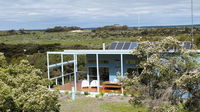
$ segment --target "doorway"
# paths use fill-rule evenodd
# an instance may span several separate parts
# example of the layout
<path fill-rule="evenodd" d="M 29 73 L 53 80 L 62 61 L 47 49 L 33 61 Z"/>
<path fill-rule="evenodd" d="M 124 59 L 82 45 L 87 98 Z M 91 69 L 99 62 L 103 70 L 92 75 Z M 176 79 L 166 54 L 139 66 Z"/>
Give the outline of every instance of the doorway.
<path fill-rule="evenodd" d="M 109 68 L 107 67 L 99 67 L 99 68 L 100 82 L 109 81 Z M 89 72 L 90 80 L 97 80 L 97 71 L 96 67 L 89 67 Z"/>

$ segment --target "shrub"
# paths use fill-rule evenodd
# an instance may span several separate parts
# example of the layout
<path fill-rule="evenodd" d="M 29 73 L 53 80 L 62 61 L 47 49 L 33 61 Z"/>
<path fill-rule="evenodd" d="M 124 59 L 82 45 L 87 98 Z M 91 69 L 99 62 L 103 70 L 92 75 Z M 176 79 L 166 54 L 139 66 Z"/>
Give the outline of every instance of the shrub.
<path fill-rule="evenodd" d="M 60 89 L 58 85 L 55 85 L 54 88 L 56 91 L 60 91 Z"/>
<path fill-rule="evenodd" d="M 59 108 L 60 106 L 58 98 L 59 97 L 59 93 L 54 91 L 49 91 L 48 87 L 47 86 L 52 84 L 53 83 L 49 80 L 44 78 L 41 78 L 42 72 L 38 69 L 35 68 L 29 64 L 27 60 L 22 60 L 19 64 L 9 65 L 0 66 L 0 108 L 1 112 L 59 112 Z M 0 63 L 4 64 L 5 60 L 5 59 L 2 53 L 0 53 Z"/>
<path fill-rule="evenodd" d="M 65 92 L 65 95 L 68 95 L 69 93 L 69 91 L 67 89 Z"/>
<path fill-rule="evenodd" d="M 100 92 L 100 96 L 102 96 L 103 97 L 105 93 L 104 92 Z"/>
<path fill-rule="evenodd" d="M 183 112 L 185 111 L 178 108 L 180 107 L 173 105 L 167 104 L 165 105 L 156 106 L 150 111 L 155 112 Z"/>
<path fill-rule="evenodd" d="M 86 92 L 85 90 L 84 95 L 90 95 L 90 94 L 87 90 Z"/>
<path fill-rule="evenodd" d="M 129 102 L 132 106 L 137 107 L 138 106 L 142 106 L 142 100 L 143 100 L 145 99 L 141 96 L 132 96 L 132 99 L 129 100 Z"/>
<path fill-rule="evenodd" d="M 100 94 L 96 94 L 95 97 L 98 98 L 100 97 Z"/>

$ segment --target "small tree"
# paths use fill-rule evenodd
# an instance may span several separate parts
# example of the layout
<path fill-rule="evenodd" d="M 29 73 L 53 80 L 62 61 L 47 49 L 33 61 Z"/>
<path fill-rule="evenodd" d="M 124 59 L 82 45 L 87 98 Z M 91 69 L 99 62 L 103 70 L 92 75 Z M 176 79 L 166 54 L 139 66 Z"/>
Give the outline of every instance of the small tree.
<path fill-rule="evenodd" d="M 143 42 L 139 45 L 137 49 L 133 50 L 133 55 L 137 57 L 140 62 L 140 64 L 136 67 L 142 69 L 141 73 L 137 72 L 133 72 L 131 77 L 126 78 L 121 80 L 123 85 L 126 89 L 130 91 L 134 90 L 142 95 L 142 99 L 144 98 L 147 103 L 151 106 L 166 104 L 173 104 L 175 105 L 181 102 L 181 98 L 185 92 L 193 95 L 193 97 L 196 96 L 199 98 L 199 93 L 200 87 L 199 89 L 200 81 L 199 83 L 200 77 L 199 66 L 195 58 L 196 54 L 189 51 L 183 48 L 183 47 L 179 41 L 171 37 L 167 37 L 159 42 Z M 135 99 L 139 98 L 132 98 Z"/>
<path fill-rule="evenodd" d="M 0 69 L 0 110 L 3 112 L 11 111 L 14 112 L 48 112 L 52 111 L 57 112 L 59 111 L 58 97 L 58 93 L 54 92 L 48 90 L 47 87 L 51 82 L 47 79 L 45 79 L 41 78 L 42 72 L 38 69 L 36 69 L 27 62 L 29 61 L 22 60 L 20 64 L 16 65 L 5 65 L 5 58 L 1 52 L 0 57 L 0 64 L 1 62 Z"/>

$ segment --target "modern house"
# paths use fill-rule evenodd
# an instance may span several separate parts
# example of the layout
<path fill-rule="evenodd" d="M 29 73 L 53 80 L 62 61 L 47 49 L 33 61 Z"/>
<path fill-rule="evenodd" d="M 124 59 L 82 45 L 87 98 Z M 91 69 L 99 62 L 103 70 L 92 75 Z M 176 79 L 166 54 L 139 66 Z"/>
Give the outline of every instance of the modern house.
<path fill-rule="evenodd" d="M 58 79 L 62 79 L 62 85 L 66 84 L 65 83 L 65 77 L 69 76 L 74 78 L 74 86 L 76 91 L 78 88 L 78 83 L 79 83 L 77 79 L 79 72 L 77 68 L 78 60 L 77 62 L 77 57 L 80 55 L 86 55 L 86 66 L 87 70 L 86 71 L 87 79 L 86 79 L 89 83 L 95 80 L 97 83 L 96 89 L 99 93 L 101 89 L 101 85 L 102 83 L 107 81 L 111 82 L 110 85 L 112 85 L 112 81 L 113 82 L 117 81 L 117 77 L 119 76 L 124 77 L 124 74 L 128 72 L 129 73 L 133 71 L 135 67 L 138 63 L 138 60 L 130 53 L 133 49 L 137 48 L 138 44 L 137 42 L 115 42 L 110 45 L 108 49 L 105 49 L 105 44 L 102 50 L 65 50 L 62 52 L 47 52 L 47 60 L 48 78 L 55 81 L 56 85 L 58 84 Z M 49 55 L 56 54 L 61 56 L 61 62 L 56 64 L 49 64 Z M 61 68 L 61 72 L 60 76 L 56 77 L 52 77 L 50 72 L 50 68 L 51 69 L 55 67 L 59 67 Z M 73 66 L 73 72 L 71 73 L 66 73 L 65 70 L 66 70 L 64 66 L 70 64 L 74 65 Z M 65 55 L 73 55 L 73 60 L 65 60 L 64 62 L 63 57 Z M 187 42 L 183 43 L 184 47 L 188 49 L 191 45 L 191 43 Z"/>

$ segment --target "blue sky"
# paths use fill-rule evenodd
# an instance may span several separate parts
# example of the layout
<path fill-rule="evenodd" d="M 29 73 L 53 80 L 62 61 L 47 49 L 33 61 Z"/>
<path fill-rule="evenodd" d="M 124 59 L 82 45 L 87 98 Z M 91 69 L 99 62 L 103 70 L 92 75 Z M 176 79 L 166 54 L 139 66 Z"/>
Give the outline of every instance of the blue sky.
<path fill-rule="evenodd" d="M 56 26 L 69 26 L 92 27 L 97 27 L 107 25 L 117 24 L 121 24 L 131 26 L 138 26 L 138 19 L 140 26 L 169 25 L 178 25 L 189 24 L 191 23 L 190 8 L 190 0 L 0 0 L 0 30 L 13 29 L 19 29 L 23 28 L 28 29 L 39 29 L 48 28 Z M 200 24 L 200 0 L 193 0 L 194 4 L 194 24 Z"/>

